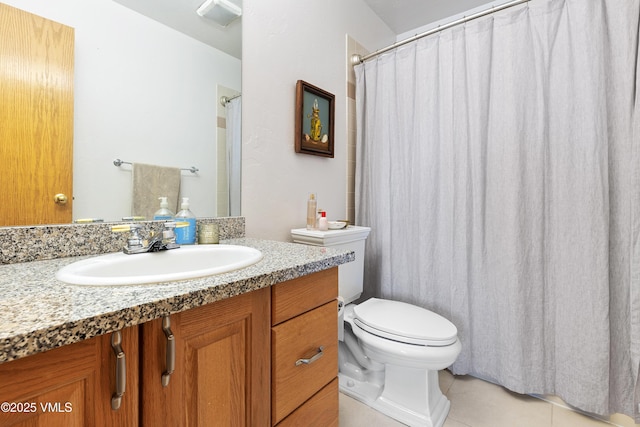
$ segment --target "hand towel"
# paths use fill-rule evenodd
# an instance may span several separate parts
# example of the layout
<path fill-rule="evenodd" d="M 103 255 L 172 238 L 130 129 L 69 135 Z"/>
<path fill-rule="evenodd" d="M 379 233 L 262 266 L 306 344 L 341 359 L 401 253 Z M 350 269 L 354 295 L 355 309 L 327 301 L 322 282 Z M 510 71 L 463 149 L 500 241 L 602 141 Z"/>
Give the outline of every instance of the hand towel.
<path fill-rule="evenodd" d="M 152 220 L 155 212 L 160 208 L 160 202 L 159 197 L 168 197 L 169 209 L 176 213 L 177 211 L 181 177 L 181 172 L 179 168 L 167 167 L 137 163 L 132 163 L 132 184 L 133 188 L 132 193 L 132 209 L 131 214 L 134 216 L 144 216 L 148 220 Z"/>

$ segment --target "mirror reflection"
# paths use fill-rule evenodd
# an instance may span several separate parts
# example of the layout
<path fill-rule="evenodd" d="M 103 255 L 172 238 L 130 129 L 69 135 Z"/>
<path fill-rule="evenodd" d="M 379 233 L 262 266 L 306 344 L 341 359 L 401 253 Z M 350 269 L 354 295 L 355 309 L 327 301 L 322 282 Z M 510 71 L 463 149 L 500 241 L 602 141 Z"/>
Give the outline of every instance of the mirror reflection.
<path fill-rule="evenodd" d="M 230 167 L 227 160 L 234 155 L 233 145 L 228 143 L 229 136 L 239 141 L 239 113 L 236 125 L 230 126 L 229 103 L 220 103 L 220 97 L 234 98 L 241 93 L 241 17 L 224 27 L 195 13 L 204 0 L 180 2 L 169 0 L 95 0 L 91 2 L 72 0 L 3 0 L 0 11 L 4 18 L 8 10 L 16 8 L 33 14 L 12 26 L 22 41 L 36 26 L 34 19 L 43 19 L 51 29 L 44 53 L 49 54 L 49 46 L 62 43 L 61 56 L 71 57 L 71 65 L 62 67 L 49 63 L 45 76 L 72 96 L 71 117 L 66 118 L 72 129 L 72 160 L 59 166 L 52 165 L 51 151 L 62 151 L 58 137 L 63 126 L 48 127 L 38 109 L 25 119 L 30 125 L 8 134 L 2 134 L 1 160 L 13 159 L 18 154 L 6 150 L 6 146 L 21 147 L 20 140 L 27 129 L 39 138 L 46 133 L 53 135 L 56 145 L 47 153 L 34 148 L 38 172 L 20 174 L 18 166 L 12 181 L 38 184 L 34 181 L 72 175 L 72 188 L 58 190 L 59 184 L 47 189 L 21 189 L 33 201 L 40 201 L 71 212 L 67 221 L 45 219 L 36 208 L 20 203 L 13 210 L 6 207 L 0 215 L 0 225 L 22 225 L 67 222 L 73 220 L 94 218 L 112 222 L 133 215 L 132 165 L 126 163 L 116 166 L 113 160 L 188 169 L 180 173 L 180 197 L 189 197 L 191 209 L 198 217 L 240 215 L 239 206 L 231 207 L 234 200 L 239 200 L 239 183 L 229 178 L 229 174 L 239 179 L 239 160 Z M 0 78 L 10 83 L 0 83 L 3 93 L 22 89 L 14 82 L 26 80 L 23 69 L 9 77 L 7 67 L 0 66 Z M 15 48 L 6 42 L 8 27 L 3 27 L 0 48 L 1 63 L 7 64 L 6 57 L 17 58 Z M 40 87 L 29 94 L 39 96 L 36 109 L 49 102 L 46 90 Z M 72 28 L 71 45 L 61 38 L 60 24 Z M 67 84 L 52 76 L 60 67 L 71 76 Z M 21 217 L 24 212 L 35 212 L 35 219 L 25 222 L 7 217 Z M 237 128 L 236 137 L 227 134 L 231 127 Z M 0 114 L 6 123 L 7 113 L 0 108 Z M 223 41 L 218 47 L 212 46 L 214 39 Z M 17 199 L 17 194 L 11 194 L 7 201 Z M 49 115 L 55 115 L 58 107 L 54 107 Z M 232 103 L 240 105 L 239 96 Z M 66 203 L 58 201 L 64 195 Z M 233 0 L 241 9 L 241 2 Z M 2 106 L 8 98 L 4 94 Z"/>

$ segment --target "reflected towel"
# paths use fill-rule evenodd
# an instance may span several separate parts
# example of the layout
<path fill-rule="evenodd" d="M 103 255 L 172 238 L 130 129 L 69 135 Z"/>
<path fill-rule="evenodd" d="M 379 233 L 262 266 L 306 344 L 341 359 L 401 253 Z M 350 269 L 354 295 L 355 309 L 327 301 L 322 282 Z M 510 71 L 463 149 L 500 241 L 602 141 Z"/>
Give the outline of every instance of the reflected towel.
<path fill-rule="evenodd" d="M 177 211 L 181 177 L 181 172 L 179 168 L 166 167 L 137 163 L 132 163 L 132 182 L 133 186 L 132 197 L 132 209 L 131 214 L 134 216 L 144 216 L 148 220 L 152 220 L 155 212 L 160 208 L 160 202 L 158 198 L 166 196 L 169 204 L 169 209 L 176 213 Z"/>

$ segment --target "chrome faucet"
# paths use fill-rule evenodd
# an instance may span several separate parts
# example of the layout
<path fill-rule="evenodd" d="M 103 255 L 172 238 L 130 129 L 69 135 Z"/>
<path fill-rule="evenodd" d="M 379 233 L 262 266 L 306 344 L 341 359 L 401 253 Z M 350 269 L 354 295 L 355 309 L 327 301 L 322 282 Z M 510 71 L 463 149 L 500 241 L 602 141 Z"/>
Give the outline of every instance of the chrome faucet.
<path fill-rule="evenodd" d="M 135 254 L 151 252 L 155 252 L 179 248 L 181 246 L 175 242 L 175 234 L 176 222 L 171 221 L 163 223 L 163 231 L 157 235 L 151 235 L 148 242 L 142 239 L 139 232 L 143 227 L 139 224 L 129 224 L 117 225 L 112 227 L 112 232 L 119 232 L 130 231 L 131 233 L 123 250 L 124 254 Z"/>

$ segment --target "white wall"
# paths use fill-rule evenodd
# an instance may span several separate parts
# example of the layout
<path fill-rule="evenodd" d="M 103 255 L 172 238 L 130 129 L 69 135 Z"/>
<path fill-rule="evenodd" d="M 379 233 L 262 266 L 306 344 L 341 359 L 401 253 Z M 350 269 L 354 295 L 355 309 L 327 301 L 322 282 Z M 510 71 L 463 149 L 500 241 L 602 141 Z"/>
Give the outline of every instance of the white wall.
<path fill-rule="evenodd" d="M 306 201 L 309 192 L 317 192 L 318 207 L 325 209 L 330 220 L 346 218 L 347 166 L 347 146 L 346 43 L 347 34 L 371 51 L 395 42 L 395 34 L 360 0 L 293 1 L 289 0 L 243 0 L 243 134 L 242 213 L 246 218 L 246 236 L 288 241 L 290 228 L 304 227 L 306 223 Z M 303 80 L 334 94 L 336 98 L 335 113 L 335 158 L 331 159 L 294 152 L 295 86 L 297 80 Z"/>
<path fill-rule="evenodd" d="M 197 166 L 200 170 L 197 176 L 182 172 L 182 194 L 190 198 L 192 211 L 199 216 L 214 216 L 216 201 L 216 172 L 217 84 L 241 90 L 241 61 L 109 0 L 1 0 L 5 3 L 75 28 L 75 56 L 74 173 L 74 218 L 101 217 L 107 219 L 118 219 L 131 213 L 131 178 L 130 165 L 117 168 L 112 163 L 116 157 L 126 161 L 181 167 Z"/>
<path fill-rule="evenodd" d="M 425 24 L 421 26 L 397 35 L 396 38 L 396 42 L 407 40 L 412 37 L 440 26 L 445 25 L 457 20 L 471 15 L 476 13 L 485 11 L 489 9 L 493 6 L 498 6 L 505 3 L 504 1 L 495 1 L 483 4 L 453 15 L 440 19 L 434 18 L 437 16 L 442 16 L 441 12 L 435 9 L 434 9 L 432 14 L 423 17 Z M 448 5 L 442 3 L 439 7 L 447 7 Z M 462 5 L 456 5 L 459 7 Z"/>

